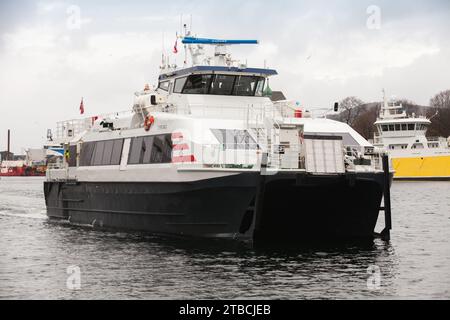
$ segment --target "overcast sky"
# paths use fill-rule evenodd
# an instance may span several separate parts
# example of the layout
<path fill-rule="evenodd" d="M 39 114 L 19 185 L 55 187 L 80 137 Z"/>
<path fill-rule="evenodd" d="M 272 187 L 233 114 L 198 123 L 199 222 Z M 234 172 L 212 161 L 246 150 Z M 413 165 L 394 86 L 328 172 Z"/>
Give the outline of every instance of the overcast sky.
<path fill-rule="evenodd" d="M 184 14 L 186 24 L 190 21 L 189 14 L 193 16 L 193 30 L 198 36 L 224 38 L 255 38 L 261 41 L 259 46 L 240 46 L 233 50 L 234 56 L 248 62 L 249 66 L 260 67 L 267 61 L 267 66 L 278 70 L 279 74 L 271 83 L 272 89 L 284 91 L 286 96 L 309 108 L 331 106 L 333 102 L 350 95 L 359 97 L 368 102 L 381 100 L 381 90 L 385 87 L 388 93 L 426 106 L 433 95 L 450 87 L 450 1 L 363 1 L 303 1 L 295 0 L 261 1 L 255 0 L 123 1 L 15 1 L 1 0 L 0 5 L 0 149 L 6 149 L 6 130 L 12 129 L 12 150 L 19 154 L 23 148 L 43 146 L 47 129 L 55 126 L 56 121 L 79 117 L 79 102 L 84 96 L 86 116 L 130 109 L 134 92 L 143 88 L 145 83 L 155 84 L 158 74 L 164 33 L 165 49 L 169 52 L 175 40 L 175 32 L 180 29 L 180 15 Z M 171 59 L 180 63 L 183 56 L 179 54 Z M 80 19 L 76 19 L 79 9 Z"/>

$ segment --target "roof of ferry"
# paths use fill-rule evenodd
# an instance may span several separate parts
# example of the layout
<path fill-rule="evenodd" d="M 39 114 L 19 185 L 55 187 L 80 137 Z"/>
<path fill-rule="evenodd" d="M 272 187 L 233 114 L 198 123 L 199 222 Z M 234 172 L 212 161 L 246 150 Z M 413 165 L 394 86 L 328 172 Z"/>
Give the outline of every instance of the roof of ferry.
<path fill-rule="evenodd" d="M 253 68 L 240 68 L 236 67 L 214 66 L 195 66 L 193 67 L 187 68 L 173 71 L 160 75 L 159 80 L 163 80 L 179 76 L 190 74 L 197 72 L 211 72 L 215 73 L 220 72 L 229 72 L 251 74 L 260 74 L 266 76 L 271 76 L 279 74 L 275 69 Z"/>
<path fill-rule="evenodd" d="M 384 125 L 395 124 L 410 124 L 415 123 L 426 124 L 430 124 L 431 122 L 429 119 L 425 118 L 399 118 L 397 119 L 380 119 L 375 122 L 375 125 L 381 125 L 386 124 Z"/>

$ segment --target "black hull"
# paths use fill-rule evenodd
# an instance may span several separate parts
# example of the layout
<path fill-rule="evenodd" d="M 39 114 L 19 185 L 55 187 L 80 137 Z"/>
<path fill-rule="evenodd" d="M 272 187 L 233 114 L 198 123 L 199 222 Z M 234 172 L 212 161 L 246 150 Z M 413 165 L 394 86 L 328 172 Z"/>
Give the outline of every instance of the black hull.
<path fill-rule="evenodd" d="M 95 227 L 148 232 L 154 234 L 182 236 L 226 238 L 249 240 L 262 243 L 272 243 L 280 241 L 291 241 L 304 242 L 314 240 L 373 239 L 383 194 L 383 173 L 372 173 L 335 176 L 315 176 L 304 174 L 281 174 L 266 177 L 262 184 L 260 174 L 254 173 L 241 174 L 195 182 L 172 183 L 62 182 L 45 182 L 44 188 L 48 217 L 56 219 L 62 219 L 74 224 L 89 225 Z"/>

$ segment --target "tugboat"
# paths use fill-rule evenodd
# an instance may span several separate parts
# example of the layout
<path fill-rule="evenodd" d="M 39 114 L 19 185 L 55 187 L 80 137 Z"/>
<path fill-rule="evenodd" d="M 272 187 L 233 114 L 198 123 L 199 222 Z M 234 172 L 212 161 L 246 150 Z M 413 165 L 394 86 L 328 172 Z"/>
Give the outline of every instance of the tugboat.
<path fill-rule="evenodd" d="M 380 154 L 376 154 L 372 145 L 349 126 L 332 120 L 313 118 L 295 103 L 286 100 L 275 101 L 264 94 L 270 91 L 267 80 L 278 73 L 273 69 L 253 68 L 232 59 L 226 48 L 231 45 L 257 44 L 257 40 L 224 40 L 196 38 L 188 32 L 181 37 L 186 51 L 191 57 L 189 65 L 186 57 L 184 66 L 169 65 L 164 54 L 157 87 L 146 86 L 144 90 L 136 93 L 134 106 L 127 112 L 58 123 L 59 139 L 65 139 L 65 162 L 60 168 L 48 168 L 44 187 L 47 212 L 50 218 L 93 227 L 141 231 L 161 235 L 244 240 L 259 245 L 288 241 L 303 243 L 310 240 L 373 239 L 382 199 L 385 194 L 385 211 L 390 215 L 389 187 L 392 176 L 385 157 L 383 168 Z M 206 46 L 215 46 L 212 57 L 206 54 Z M 390 222 L 387 215 L 385 234 L 390 231 Z"/>
<path fill-rule="evenodd" d="M 399 180 L 450 180 L 450 138 L 436 137 L 427 137 L 426 133 L 432 122 L 425 117 L 419 117 L 414 114 L 409 117 L 401 104 L 394 99 L 388 101 L 384 94 L 384 102 L 378 119 L 375 125 L 377 128 L 374 139 L 374 147 L 386 149 L 391 158 L 395 172 L 394 179 Z"/>

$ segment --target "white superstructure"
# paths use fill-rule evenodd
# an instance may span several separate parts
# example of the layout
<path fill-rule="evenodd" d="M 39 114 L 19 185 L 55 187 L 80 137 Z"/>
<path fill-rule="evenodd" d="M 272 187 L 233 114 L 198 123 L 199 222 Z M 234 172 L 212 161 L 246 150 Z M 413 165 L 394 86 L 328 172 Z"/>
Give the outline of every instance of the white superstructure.
<path fill-rule="evenodd" d="M 375 124 L 377 131 L 374 138 L 374 146 L 388 151 L 393 162 L 396 173 L 395 177 L 407 179 L 420 178 L 443 178 L 450 177 L 450 138 L 438 137 L 427 137 L 426 134 L 431 122 L 428 118 L 413 114 L 409 117 L 405 111 L 402 104 L 393 99 L 389 101 L 385 98 L 381 109 L 379 117 Z"/>

